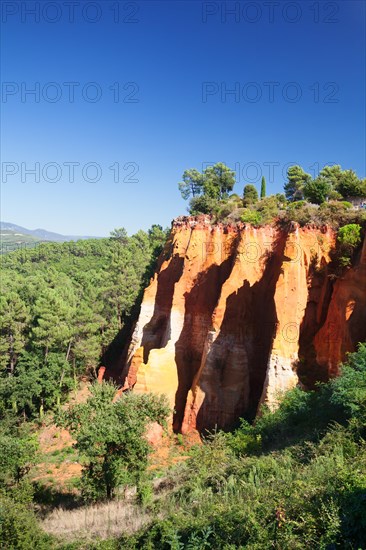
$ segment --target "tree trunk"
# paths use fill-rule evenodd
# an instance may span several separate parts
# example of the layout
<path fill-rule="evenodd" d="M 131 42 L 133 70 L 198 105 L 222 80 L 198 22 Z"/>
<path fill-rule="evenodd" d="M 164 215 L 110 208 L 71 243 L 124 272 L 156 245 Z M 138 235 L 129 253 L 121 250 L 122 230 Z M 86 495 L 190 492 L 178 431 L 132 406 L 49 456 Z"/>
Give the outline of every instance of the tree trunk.
<path fill-rule="evenodd" d="M 15 362 L 14 353 L 14 338 L 12 333 L 10 333 L 9 336 L 10 344 L 9 353 L 10 357 L 9 368 L 9 374 L 12 376 L 14 373 Z"/>
<path fill-rule="evenodd" d="M 75 394 L 76 396 L 77 388 L 77 379 L 76 372 L 75 361 L 75 357 L 73 357 L 73 372 L 74 384 L 74 388 Z"/>
<path fill-rule="evenodd" d="M 62 385 L 65 373 L 65 369 L 63 369 L 61 375 L 59 384 L 60 390 L 62 387 Z M 68 346 L 67 352 L 66 355 L 65 360 L 68 361 L 69 356 L 71 348 L 71 341 L 70 339 Z M 59 398 L 58 399 L 59 401 Z"/>
<path fill-rule="evenodd" d="M 65 360 L 68 361 L 71 348 L 71 344 L 72 342 L 70 339 L 68 346 L 66 355 Z"/>

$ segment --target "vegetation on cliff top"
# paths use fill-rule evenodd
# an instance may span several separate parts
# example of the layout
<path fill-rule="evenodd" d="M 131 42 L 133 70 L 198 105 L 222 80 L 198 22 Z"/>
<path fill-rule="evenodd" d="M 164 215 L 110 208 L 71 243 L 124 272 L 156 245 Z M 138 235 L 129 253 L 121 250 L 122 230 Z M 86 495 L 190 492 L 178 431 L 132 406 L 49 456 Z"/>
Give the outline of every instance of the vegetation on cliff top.
<path fill-rule="evenodd" d="M 314 180 L 299 166 L 290 166 L 287 172 L 287 181 L 284 185 L 284 194 L 266 195 L 266 182 L 262 177 L 260 199 L 256 187 L 251 184 L 244 185 L 243 198 L 236 194 L 230 194 L 235 184 L 235 173 L 222 163 L 207 168 L 201 173 L 195 169 L 185 171 L 179 187 L 184 199 L 190 199 L 189 211 L 193 216 L 200 213 L 212 215 L 214 221 L 236 222 L 240 221 L 257 225 L 264 225 L 275 221 L 280 222 L 295 221 L 303 225 L 310 223 L 321 225 L 327 224 L 337 228 L 348 223 L 363 223 L 366 219 L 366 208 L 353 209 L 353 204 L 361 205 L 366 203 L 366 180 L 360 180 L 354 171 L 341 169 L 339 165 L 325 166 Z"/>

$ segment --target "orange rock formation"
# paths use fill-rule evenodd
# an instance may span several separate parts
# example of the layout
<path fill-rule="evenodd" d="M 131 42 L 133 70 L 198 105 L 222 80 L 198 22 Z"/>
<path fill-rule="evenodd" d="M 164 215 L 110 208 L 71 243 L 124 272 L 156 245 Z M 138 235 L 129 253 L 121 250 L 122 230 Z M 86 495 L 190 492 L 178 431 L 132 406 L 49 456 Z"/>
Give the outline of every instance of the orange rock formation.
<path fill-rule="evenodd" d="M 145 292 L 138 321 L 129 346 L 127 362 L 122 376 L 127 375 L 128 385 L 136 391 L 150 391 L 167 394 L 174 409 L 173 427 L 175 431 L 186 432 L 230 426 L 241 416 L 254 416 L 261 402 L 274 406 L 280 392 L 295 386 L 299 381 L 308 386 L 335 374 L 346 352 L 354 349 L 358 341 L 366 338 L 366 244 L 357 264 L 334 283 L 329 276 L 330 251 L 334 245 L 336 235 L 328 228 L 300 228 L 296 223 L 287 231 L 268 226 L 256 229 L 249 225 L 212 225 L 207 217 L 180 217 L 174 222 L 170 238 L 160 259 L 158 270 Z"/>

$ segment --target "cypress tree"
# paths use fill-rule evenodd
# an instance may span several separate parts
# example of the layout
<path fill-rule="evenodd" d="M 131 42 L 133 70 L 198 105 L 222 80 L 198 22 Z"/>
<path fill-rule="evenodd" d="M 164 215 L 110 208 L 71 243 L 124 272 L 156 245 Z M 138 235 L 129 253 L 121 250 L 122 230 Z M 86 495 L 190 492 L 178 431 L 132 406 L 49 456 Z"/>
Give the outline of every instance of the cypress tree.
<path fill-rule="evenodd" d="M 266 181 L 264 176 L 262 176 L 261 185 L 260 198 L 262 199 L 266 197 Z"/>

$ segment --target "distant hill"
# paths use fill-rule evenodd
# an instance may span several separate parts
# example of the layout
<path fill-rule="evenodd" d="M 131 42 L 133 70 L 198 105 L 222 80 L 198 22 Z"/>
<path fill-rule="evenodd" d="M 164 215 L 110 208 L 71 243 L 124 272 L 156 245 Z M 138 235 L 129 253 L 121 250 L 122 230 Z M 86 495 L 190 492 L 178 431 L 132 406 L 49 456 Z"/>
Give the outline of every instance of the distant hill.
<path fill-rule="evenodd" d="M 39 242 L 63 242 L 97 238 L 101 237 L 87 236 L 64 235 L 48 231 L 40 228 L 33 230 L 28 229 L 9 222 L 0 222 L 0 236 L 1 248 L 0 253 L 4 253 L 12 251 L 22 247 L 33 247 Z"/>

